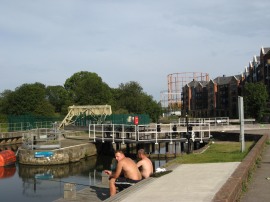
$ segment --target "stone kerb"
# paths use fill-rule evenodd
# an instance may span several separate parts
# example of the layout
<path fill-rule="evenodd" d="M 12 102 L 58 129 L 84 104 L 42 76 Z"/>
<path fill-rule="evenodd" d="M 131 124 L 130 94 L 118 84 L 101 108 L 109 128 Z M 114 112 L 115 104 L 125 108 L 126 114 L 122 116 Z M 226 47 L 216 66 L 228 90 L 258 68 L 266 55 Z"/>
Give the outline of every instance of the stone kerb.
<path fill-rule="evenodd" d="M 215 202 L 226 202 L 237 201 L 241 195 L 243 186 L 247 183 L 249 176 L 250 173 L 254 167 L 257 159 L 262 152 L 266 141 L 267 141 L 268 137 L 268 135 L 264 134 L 259 140 L 256 144 L 251 150 L 242 162 L 237 168 L 231 176 L 217 193 L 212 201 Z"/>

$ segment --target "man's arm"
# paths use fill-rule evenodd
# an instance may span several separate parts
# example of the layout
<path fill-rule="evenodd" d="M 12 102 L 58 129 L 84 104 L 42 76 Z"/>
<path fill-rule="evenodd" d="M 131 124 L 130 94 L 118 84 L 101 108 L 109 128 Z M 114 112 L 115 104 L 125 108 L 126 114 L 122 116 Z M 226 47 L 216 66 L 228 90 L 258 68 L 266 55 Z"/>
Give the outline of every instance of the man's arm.
<path fill-rule="evenodd" d="M 141 161 L 137 162 L 137 166 L 138 168 L 142 166 L 143 164 L 143 160 L 139 160 Z"/>
<path fill-rule="evenodd" d="M 123 161 L 122 163 L 121 161 L 117 163 L 117 165 L 115 173 L 112 173 L 110 176 L 110 178 L 115 178 L 115 179 L 119 177 L 122 171 L 123 167 Z"/>

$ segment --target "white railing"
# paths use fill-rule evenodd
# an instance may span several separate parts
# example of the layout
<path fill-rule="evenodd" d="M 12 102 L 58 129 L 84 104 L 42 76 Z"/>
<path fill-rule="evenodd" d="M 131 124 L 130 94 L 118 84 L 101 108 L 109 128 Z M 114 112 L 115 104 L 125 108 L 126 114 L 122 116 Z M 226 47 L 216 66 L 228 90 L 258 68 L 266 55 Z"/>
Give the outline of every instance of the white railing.
<path fill-rule="evenodd" d="M 132 140 L 136 140 L 136 134 L 138 130 L 136 125 L 118 124 L 89 124 L 89 139 L 92 138 L 96 141 L 96 138 L 101 138 L 103 143 L 106 139 L 108 139 L 112 140 L 113 144 L 115 141 L 115 139 L 122 139 L 123 141 L 126 139 Z"/>
<path fill-rule="evenodd" d="M 26 132 L 22 134 L 22 145 L 24 148 L 31 149 L 51 149 L 60 148 L 60 135 L 59 131 L 54 128 L 52 129 L 44 128 L 42 129 L 33 129 Z"/>
<path fill-rule="evenodd" d="M 142 142 L 155 142 L 156 144 L 161 141 L 170 141 L 171 143 L 174 141 L 185 141 L 187 138 L 186 133 L 187 135 L 187 128 L 186 123 L 178 124 L 161 124 L 141 125 L 135 126 L 137 125 L 115 124 L 89 124 L 89 139 L 93 139 L 95 143 L 96 139 L 101 139 L 101 142 L 110 141 L 114 144 L 117 139 L 118 143 L 120 140 L 125 145 L 126 140 L 130 140 Z M 198 141 L 202 142 L 206 139 L 210 139 L 211 135 L 210 134 L 210 123 L 189 122 L 188 125 L 192 126 L 191 137 L 193 141 Z"/>
<path fill-rule="evenodd" d="M 229 117 L 215 117 L 213 118 L 188 118 L 188 122 L 191 123 L 209 123 L 211 125 L 229 125 L 230 121 Z M 186 118 L 179 118 L 179 124 L 185 124 L 186 120 Z"/>

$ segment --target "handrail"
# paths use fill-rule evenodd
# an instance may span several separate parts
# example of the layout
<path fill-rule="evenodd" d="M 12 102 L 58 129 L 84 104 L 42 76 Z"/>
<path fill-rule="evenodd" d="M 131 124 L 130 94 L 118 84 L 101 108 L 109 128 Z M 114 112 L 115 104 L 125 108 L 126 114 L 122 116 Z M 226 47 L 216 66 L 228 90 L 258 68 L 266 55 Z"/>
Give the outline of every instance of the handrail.
<path fill-rule="evenodd" d="M 142 142 L 154 141 L 157 145 L 158 141 L 170 141 L 171 144 L 174 141 L 184 141 L 188 138 L 184 137 L 187 132 L 187 128 L 186 124 L 177 123 L 175 124 L 158 124 L 140 125 L 116 124 L 89 124 L 89 139 L 93 139 L 94 143 L 99 138 L 103 142 L 108 141 L 112 141 L 113 144 L 116 140 L 121 141 L 124 145 L 126 140 L 130 140 Z M 193 126 L 192 134 L 193 141 L 198 141 L 202 142 L 205 139 L 210 139 L 211 135 L 210 134 L 210 123 L 189 123 L 189 125 Z M 158 130 L 158 126 L 160 126 L 160 131 Z"/>

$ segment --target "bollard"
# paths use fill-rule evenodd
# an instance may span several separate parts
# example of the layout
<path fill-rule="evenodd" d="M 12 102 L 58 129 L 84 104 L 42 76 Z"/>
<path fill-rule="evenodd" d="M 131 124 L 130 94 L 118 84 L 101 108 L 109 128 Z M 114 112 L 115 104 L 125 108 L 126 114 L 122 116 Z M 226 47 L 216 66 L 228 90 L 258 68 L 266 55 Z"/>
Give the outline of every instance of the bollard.
<path fill-rule="evenodd" d="M 76 184 L 70 183 L 65 183 L 64 186 L 64 199 L 75 199 L 76 197 Z"/>

